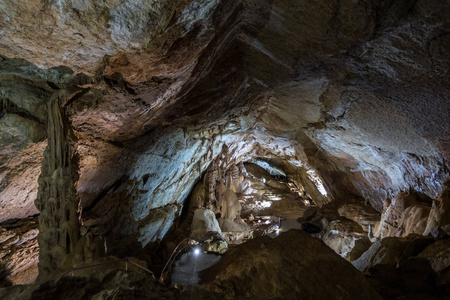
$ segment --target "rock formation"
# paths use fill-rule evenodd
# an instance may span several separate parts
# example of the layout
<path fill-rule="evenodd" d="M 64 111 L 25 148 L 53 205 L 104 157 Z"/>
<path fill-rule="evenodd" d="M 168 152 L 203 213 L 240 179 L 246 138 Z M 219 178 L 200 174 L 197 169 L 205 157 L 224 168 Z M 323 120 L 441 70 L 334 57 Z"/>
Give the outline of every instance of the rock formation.
<path fill-rule="evenodd" d="M 14 219 L 1 223 L 0 240 L 0 273 L 0 287 L 9 285 L 22 284 L 33 284 L 38 275 L 39 248 L 36 238 L 39 232 L 38 217 L 30 217 L 22 220 Z"/>
<path fill-rule="evenodd" d="M 441 0 L 393 1 L 186 0 L 68 1 L 8 1 L 0 5 L 0 223 L 39 214 L 39 271 L 42 278 L 108 254 L 120 257 L 143 255 L 149 249 L 156 249 L 154 261 L 164 261 L 172 245 L 183 239 L 197 208 L 209 208 L 227 228 L 243 227 L 242 236 L 248 238 L 250 222 L 273 226 L 276 220 L 301 218 L 316 227 L 317 235 L 340 254 L 348 253 L 348 260 L 357 259 L 370 244 L 390 237 L 405 238 L 410 234 L 430 235 L 440 240 L 450 233 L 449 203 L 450 43 L 450 2 Z"/>
<path fill-rule="evenodd" d="M 328 298 L 339 299 L 380 299 L 378 295 L 358 271 L 318 240 L 311 237 L 306 233 L 296 230 L 291 230 L 274 239 L 268 237 L 255 239 L 233 249 L 226 257 L 213 267 L 204 271 L 202 275 L 205 281 L 205 289 L 221 294 L 227 295 L 225 299 L 242 298 L 263 298 L 272 299 L 277 297 L 287 299 L 324 299 Z M 334 272 L 326 271 L 327 266 L 333 265 Z M 322 289 L 317 289 L 315 285 L 321 285 Z M 342 288 L 336 289 L 336 284 Z M 345 278 L 339 277 L 345 274 Z"/>

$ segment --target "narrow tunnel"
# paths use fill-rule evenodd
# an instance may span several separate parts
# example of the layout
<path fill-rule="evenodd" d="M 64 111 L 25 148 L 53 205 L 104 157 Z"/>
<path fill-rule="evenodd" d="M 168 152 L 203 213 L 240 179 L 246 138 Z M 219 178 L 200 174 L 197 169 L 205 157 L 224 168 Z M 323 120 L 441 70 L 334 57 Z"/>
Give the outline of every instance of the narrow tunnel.
<path fill-rule="evenodd" d="M 450 292 L 450 174 L 449 170 L 450 52 L 448 0 L 389 1 L 185 0 L 59 1 L 4 2 L 0 6 L 0 265 L 0 299 L 147 299 L 151 298 L 200 299 L 447 299 Z"/>

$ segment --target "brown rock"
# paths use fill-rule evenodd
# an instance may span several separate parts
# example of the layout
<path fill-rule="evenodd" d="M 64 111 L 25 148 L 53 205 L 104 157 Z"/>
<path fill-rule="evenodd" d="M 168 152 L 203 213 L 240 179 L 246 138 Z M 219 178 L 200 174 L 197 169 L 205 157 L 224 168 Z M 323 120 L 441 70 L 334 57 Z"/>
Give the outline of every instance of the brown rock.
<path fill-rule="evenodd" d="M 357 223 L 353 221 L 349 220 L 345 218 L 339 218 L 341 219 L 334 220 L 330 222 L 324 232 L 322 239 L 326 245 L 327 245 L 331 248 L 338 254 L 345 258 L 346 258 L 356 245 L 359 240 L 363 241 L 360 246 L 365 245 L 368 241 L 370 245 L 370 242 L 367 233 L 363 231 L 362 227 Z M 356 251 L 352 256 L 352 257 L 356 256 Z"/>
<path fill-rule="evenodd" d="M 339 215 L 353 221 L 357 222 L 362 227 L 365 232 L 369 232 L 369 226 L 371 231 L 374 229 L 375 225 L 380 219 L 380 215 L 371 205 L 366 205 L 362 202 L 358 202 L 356 203 L 348 203 L 341 205 L 338 209 Z"/>
<path fill-rule="evenodd" d="M 416 235 L 412 235 L 403 238 L 389 237 L 385 238 L 376 242 L 360 257 L 356 260 L 352 262 L 353 266 L 364 273 L 369 272 L 372 267 L 379 265 L 394 265 L 413 256 L 415 256 L 424 250 L 428 245 L 432 244 L 435 240 L 431 238 L 428 238 Z"/>
<path fill-rule="evenodd" d="M 0 286 L 8 284 L 33 284 L 38 275 L 39 247 L 37 241 L 37 236 L 39 231 L 38 226 L 38 216 L 19 220 L 11 220 L 0 224 L 0 276 L 1 282 Z"/>
<path fill-rule="evenodd" d="M 439 272 L 449 267 L 450 265 L 450 238 L 445 240 L 440 240 L 430 245 L 422 252 L 416 257 L 420 258 L 424 258 L 428 260 L 434 272 Z"/>
<path fill-rule="evenodd" d="M 281 297 L 285 299 L 324 299 L 328 298 L 339 299 L 381 299 L 362 275 L 347 262 L 336 254 L 319 240 L 311 237 L 306 233 L 296 230 L 291 230 L 273 239 L 267 237 L 257 238 L 231 249 L 218 264 L 202 272 L 201 277 L 204 282 L 201 286 L 202 289 L 222 294 L 228 299 L 247 297 L 271 299 Z M 316 288 L 318 282 L 327 282 L 327 284 Z M 324 266 L 333 266 L 333 272 Z"/>

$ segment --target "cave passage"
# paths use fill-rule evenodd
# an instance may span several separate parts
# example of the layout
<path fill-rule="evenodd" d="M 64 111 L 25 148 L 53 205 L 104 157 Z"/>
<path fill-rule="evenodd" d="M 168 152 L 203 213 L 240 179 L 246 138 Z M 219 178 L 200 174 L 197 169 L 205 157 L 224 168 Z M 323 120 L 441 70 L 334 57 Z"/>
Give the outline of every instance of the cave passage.
<path fill-rule="evenodd" d="M 166 0 L 0 1 L 0 299 L 151 299 L 155 298 L 206 299 L 243 298 L 268 299 L 423 299 L 446 298 L 450 293 L 450 52 L 450 1 L 434 0 L 295 1 L 289 0 Z"/>
<path fill-rule="evenodd" d="M 172 270 L 165 270 L 171 273 L 171 285 L 194 286 L 199 285 L 198 273 L 205 269 L 218 263 L 221 257 L 229 248 L 240 244 L 258 236 L 269 236 L 273 238 L 290 229 L 302 229 L 306 231 L 311 231 L 311 226 L 319 229 L 318 225 L 308 222 L 304 223 L 302 218 L 307 209 L 318 209 L 314 201 L 305 190 L 302 185 L 291 180 L 282 168 L 271 165 L 266 159 L 260 157 L 246 162 L 231 164 L 227 169 L 216 167 L 226 165 L 219 160 L 213 161 L 202 178 L 197 182 L 185 203 L 188 209 L 184 209 L 180 217 L 181 221 L 176 230 L 177 236 L 172 235 L 171 239 L 185 241 L 186 237 L 190 238 L 186 245 L 181 252 L 176 248 L 172 254 L 174 258 L 169 260 L 169 268 L 173 266 Z M 321 178 L 310 176 L 311 172 L 306 172 L 311 183 L 316 184 L 316 190 L 323 189 L 323 185 L 319 185 Z M 161 278 L 167 276 L 161 273 Z"/>

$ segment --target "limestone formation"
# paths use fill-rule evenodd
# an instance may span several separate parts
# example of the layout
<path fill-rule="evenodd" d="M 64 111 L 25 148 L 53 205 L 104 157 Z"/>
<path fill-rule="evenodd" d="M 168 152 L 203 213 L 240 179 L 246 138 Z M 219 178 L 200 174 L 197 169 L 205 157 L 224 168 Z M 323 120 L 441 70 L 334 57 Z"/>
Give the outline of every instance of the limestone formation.
<path fill-rule="evenodd" d="M 67 92 L 62 92 L 49 101 L 47 110 L 48 114 L 48 145 L 44 155 L 44 160 L 39 183 L 40 187 L 36 205 L 40 212 L 39 220 L 40 228 L 38 239 L 40 248 L 39 273 L 43 276 L 60 268 L 69 268 L 77 263 L 83 262 L 87 256 L 95 251 L 91 251 L 86 256 L 80 243 L 81 234 L 80 229 L 80 210 L 76 187 L 78 180 L 78 164 L 76 150 L 76 138 L 69 124 L 64 110 L 67 102 L 80 91 L 76 91 L 71 95 L 67 95 Z"/>
<path fill-rule="evenodd" d="M 334 220 L 329 223 L 322 238 L 323 241 L 338 254 L 345 258 L 347 258 L 357 244 L 361 243 L 363 245 L 370 245 L 369 239 L 367 234 L 363 230 L 361 226 L 355 222 L 344 218 Z M 352 259 L 357 256 L 356 252 L 352 254 Z M 364 251 L 368 249 L 364 249 Z"/>
<path fill-rule="evenodd" d="M 431 234 L 436 237 L 440 235 L 443 232 L 450 235 L 450 191 L 449 184 L 447 181 L 446 187 L 438 198 L 439 199 L 434 200 L 432 206 L 425 230 L 424 235 Z"/>
<path fill-rule="evenodd" d="M 423 234 L 426 228 L 428 219 L 430 213 L 432 200 L 428 197 L 414 192 L 408 193 L 401 193 L 384 205 L 381 221 L 374 230 L 374 235 L 380 238 L 391 236 L 405 237 L 412 233 Z"/>
<path fill-rule="evenodd" d="M 380 215 L 372 206 L 365 204 L 361 201 L 360 202 L 350 203 L 346 203 L 339 207 L 338 210 L 339 215 L 353 221 L 357 222 L 363 229 L 363 230 L 369 234 L 373 234 L 373 230 L 375 229 L 375 226 L 380 219 Z"/>
<path fill-rule="evenodd" d="M 449 201 L 450 45 L 450 2 L 441 0 L 393 1 L 188 0 L 67 1 L 33 0 L 1 2 L 0 14 L 0 223 L 39 214 L 39 269 L 42 279 L 58 270 L 93 261 L 103 255 L 148 257 L 157 272 L 169 254 L 163 251 L 188 236 L 197 209 L 207 209 L 212 224 L 220 219 L 229 239 L 236 231 L 245 239 L 262 233 L 284 219 L 311 223 L 320 236 L 339 253 L 362 259 L 383 241 L 394 248 L 412 233 L 443 239 L 450 233 Z M 440 278 L 439 286 L 445 286 L 446 270 L 436 275 L 431 266 L 430 254 L 407 264 L 402 272 L 415 267 Z M 429 293 L 426 287 L 407 293 Z M 370 252 L 361 253 L 373 242 Z"/>
<path fill-rule="evenodd" d="M 206 209 L 197 209 L 194 214 L 194 217 L 192 222 L 190 238 L 198 240 L 202 238 L 209 232 L 216 232 L 220 234 L 221 230 L 218 223 L 214 213 L 210 210 Z"/>

